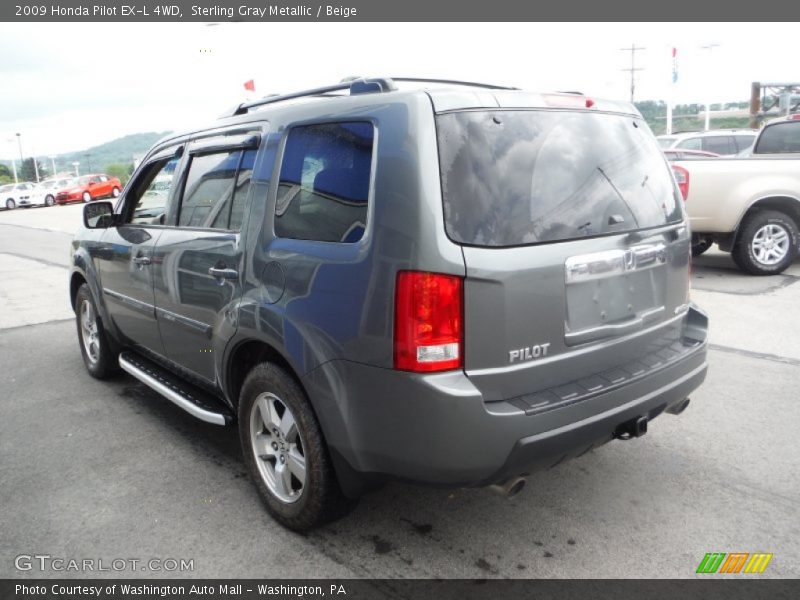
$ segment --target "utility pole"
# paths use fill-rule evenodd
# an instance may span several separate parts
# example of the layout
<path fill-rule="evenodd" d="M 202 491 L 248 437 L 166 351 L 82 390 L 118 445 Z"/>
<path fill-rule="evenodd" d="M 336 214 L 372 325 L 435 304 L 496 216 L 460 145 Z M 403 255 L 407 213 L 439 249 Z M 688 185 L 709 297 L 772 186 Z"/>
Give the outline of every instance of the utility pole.
<path fill-rule="evenodd" d="M 628 48 L 622 48 L 619 50 L 626 52 L 630 52 L 631 56 L 631 64 L 630 68 L 622 69 L 622 71 L 630 71 L 630 102 L 634 103 L 635 81 L 635 72 L 644 70 L 643 68 L 635 66 L 635 61 L 636 51 L 645 50 L 645 47 L 637 47 L 634 43 Z"/>

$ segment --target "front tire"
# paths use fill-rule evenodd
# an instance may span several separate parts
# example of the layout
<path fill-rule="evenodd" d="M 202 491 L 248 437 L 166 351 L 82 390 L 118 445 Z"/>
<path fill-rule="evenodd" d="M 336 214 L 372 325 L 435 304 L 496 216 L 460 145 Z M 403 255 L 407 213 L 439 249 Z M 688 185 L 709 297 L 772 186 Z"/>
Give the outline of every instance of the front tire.
<path fill-rule="evenodd" d="M 92 199 L 91 194 L 87 191 L 85 191 L 82 196 L 82 199 L 84 203 L 87 203 L 91 201 Z"/>
<path fill-rule="evenodd" d="M 105 379 L 119 372 L 118 357 L 112 350 L 89 287 L 84 283 L 79 287 L 75 300 L 75 310 L 80 350 L 87 370 L 91 376 L 100 379 Z"/>
<path fill-rule="evenodd" d="M 732 255 L 735 262 L 742 270 L 755 275 L 769 275 L 778 274 L 785 270 L 796 259 L 798 248 L 798 229 L 793 220 L 784 213 L 770 210 L 762 210 L 753 213 L 745 218 Z"/>
<path fill-rule="evenodd" d="M 16 203 L 13 199 L 9 198 L 8 200 L 7 198 L 5 205 L 7 210 L 12 210 L 16 207 Z"/>
<path fill-rule="evenodd" d="M 241 390 L 238 413 L 239 430 L 245 462 L 256 487 L 269 513 L 284 526 L 298 532 L 307 531 L 343 516 L 355 503 L 344 496 L 338 483 L 320 426 L 305 394 L 296 381 L 283 369 L 272 363 L 262 363 L 253 368 L 246 378 Z"/>

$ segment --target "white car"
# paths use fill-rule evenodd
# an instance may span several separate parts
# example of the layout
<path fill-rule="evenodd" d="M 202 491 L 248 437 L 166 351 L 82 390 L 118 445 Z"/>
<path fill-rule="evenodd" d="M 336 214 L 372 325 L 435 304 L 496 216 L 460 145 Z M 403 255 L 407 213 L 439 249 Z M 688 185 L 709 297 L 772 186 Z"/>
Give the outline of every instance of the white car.
<path fill-rule="evenodd" d="M 75 185 L 75 179 L 70 177 L 64 177 L 60 178 L 56 178 L 43 181 L 34 188 L 33 195 L 33 203 L 37 205 L 49 206 L 53 206 L 58 192 L 65 190 Z"/>
<path fill-rule="evenodd" d="M 720 156 L 732 156 L 752 147 L 758 134 L 758 130 L 743 129 L 737 130 L 714 130 L 702 132 L 690 132 L 656 136 L 662 149 L 673 149 L 711 152 Z"/>
<path fill-rule="evenodd" d="M 19 207 L 27 207 L 32 206 L 34 188 L 36 187 L 34 183 L 30 182 L 22 182 L 15 184 L 8 184 L 0 187 L 0 205 L 10 210 Z"/>

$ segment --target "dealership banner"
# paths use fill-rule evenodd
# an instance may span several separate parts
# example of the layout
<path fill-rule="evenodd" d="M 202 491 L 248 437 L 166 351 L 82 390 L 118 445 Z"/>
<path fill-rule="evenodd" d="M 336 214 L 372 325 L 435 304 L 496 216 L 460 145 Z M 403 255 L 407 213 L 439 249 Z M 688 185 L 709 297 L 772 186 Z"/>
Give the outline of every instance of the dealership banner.
<path fill-rule="evenodd" d="M 372 22 L 395 21 L 459 22 L 482 21 L 492 22 L 513 21 L 714 21 L 769 21 L 779 17 L 782 22 L 799 20 L 800 3 L 783 3 L 777 12 L 755 10 L 748 3 L 733 3 L 720 0 L 673 0 L 659 3 L 624 0 L 558 2 L 507 0 L 494 0 L 483 2 L 455 0 L 435 2 L 427 0 L 340 0 L 332 3 L 264 0 L 4 0 L 0 4 L 0 21 L 39 22 L 79 21 L 152 22 L 312 22 L 321 21 L 342 22 L 351 21 Z M 409 30 L 409 38 L 394 40 L 399 44 L 409 43 L 414 34 Z"/>
<path fill-rule="evenodd" d="M 639 598 L 649 600 L 753 600 L 760 599 L 779 600 L 800 597 L 800 586 L 796 580 L 734 580 L 726 579 L 668 580 L 421 580 L 392 579 L 290 580 L 284 579 L 210 580 L 166 579 L 160 580 L 66 579 L 10 580 L 0 580 L 0 596 L 2 600 L 33 599 L 74 600 L 88 598 L 103 600 L 118 600 L 136 598 L 198 599 L 203 598 L 286 600 L 304 598 L 320 598 L 356 600 L 479 600 L 483 599 L 590 600 Z"/>

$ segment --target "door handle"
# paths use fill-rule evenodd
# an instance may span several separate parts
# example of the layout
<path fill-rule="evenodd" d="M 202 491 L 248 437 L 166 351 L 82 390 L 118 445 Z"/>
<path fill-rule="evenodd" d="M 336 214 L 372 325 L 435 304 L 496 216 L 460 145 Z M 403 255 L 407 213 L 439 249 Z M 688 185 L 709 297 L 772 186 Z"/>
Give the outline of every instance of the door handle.
<path fill-rule="evenodd" d="M 238 279 L 239 275 L 238 270 L 222 267 L 210 267 L 208 270 L 209 275 L 210 275 L 216 279 L 225 280 L 234 280 Z"/>
<path fill-rule="evenodd" d="M 132 259 L 132 260 L 136 265 L 143 266 L 150 265 L 151 261 L 150 257 L 144 256 L 137 256 Z"/>

